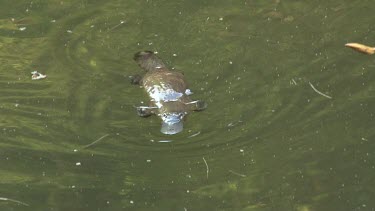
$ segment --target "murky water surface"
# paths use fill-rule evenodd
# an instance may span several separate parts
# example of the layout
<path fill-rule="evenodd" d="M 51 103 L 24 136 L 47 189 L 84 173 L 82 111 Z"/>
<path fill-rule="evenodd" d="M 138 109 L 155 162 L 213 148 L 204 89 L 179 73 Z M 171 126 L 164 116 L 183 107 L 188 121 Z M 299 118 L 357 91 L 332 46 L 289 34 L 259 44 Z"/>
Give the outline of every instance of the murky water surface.
<path fill-rule="evenodd" d="M 375 46 L 374 12 L 375 3 L 369 0 L 313 1 L 274 0 L 270 1 L 250 0 L 227 1 L 201 0 L 88 0 L 10 1 L 2 0 L 0 11 L 0 210 L 182 210 L 289 210 L 306 211 L 337 210 L 375 210 L 375 204 L 375 120 L 375 57 L 361 54 L 344 47 L 346 42 L 357 42 Z M 191 114 L 186 121 L 184 132 L 169 137 L 160 133 L 161 122 L 158 117 L 141 118 L 137 116 L 134 106 L 147 105 L 147 95 L 142 89 L 129 83 L 128 77 L 141 70 L 132 60 L 133 54 L 141 50 L 156 50 L 169 66 L 184 73 L 194 94 L 191 98 L 204 100 L 209 104 L 206 111 Z M 31 72 L 36 70 L 48 76 L 42 80 L 31 80 Z"/>

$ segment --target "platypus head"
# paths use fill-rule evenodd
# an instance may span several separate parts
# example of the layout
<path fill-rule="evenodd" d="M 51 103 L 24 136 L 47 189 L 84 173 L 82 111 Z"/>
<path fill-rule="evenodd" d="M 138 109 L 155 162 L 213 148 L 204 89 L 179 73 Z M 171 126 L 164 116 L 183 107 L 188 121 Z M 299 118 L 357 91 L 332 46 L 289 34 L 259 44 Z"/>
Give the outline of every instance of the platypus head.
<path fill-rule="evenodd" d="M 134 59 L 141 68 L 147 71 L 151 71 L 158 70 L 166 68 L 166 66 L 163 61 L 159 58 L 151 51 L 142 51 L 135 54 L 133 59 Z"/>
<path fill-rule="evenodd" d="M 183 129 L 183 119 L 186 114 L 187 113 L 176 112 L 172 112 L 170 113 L 164 113 L 160 114 L 162 121 L 163 121 L 161 131 L 162 133 L 170 135 L 176 134 L 182 131 Z"/>

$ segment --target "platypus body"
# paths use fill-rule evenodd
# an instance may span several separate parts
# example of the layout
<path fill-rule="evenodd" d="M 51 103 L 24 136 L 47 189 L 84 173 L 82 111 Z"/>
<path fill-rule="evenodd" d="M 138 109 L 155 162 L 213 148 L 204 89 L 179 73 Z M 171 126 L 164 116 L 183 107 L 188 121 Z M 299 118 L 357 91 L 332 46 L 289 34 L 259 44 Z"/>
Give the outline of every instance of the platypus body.
<path fill-rule="evenodd" d="M 207 106 L 205 102 L 200 100 L 194 101 L 189 97 L 192 93 L 188 87 L 183 74 L 169 70 L 161 59 L 156 56 L 152 51 L 143 51 L 135 54 L 134 59 L 142 69 L 146 71 L 143 77 L 139 75 L 131 76 L 131 83 L 142 85 L 148 94 L 151 100 L 150 105 L 137 107 L 138 116 L 146 117 L 155 114 L 161 117 L 162 121 L 162 125 L 161 132 L 165 134 L 175 134 L 181 132 L 183 129 L 183 118 L 191 111 L 199 111 L 204 110 Z"/>

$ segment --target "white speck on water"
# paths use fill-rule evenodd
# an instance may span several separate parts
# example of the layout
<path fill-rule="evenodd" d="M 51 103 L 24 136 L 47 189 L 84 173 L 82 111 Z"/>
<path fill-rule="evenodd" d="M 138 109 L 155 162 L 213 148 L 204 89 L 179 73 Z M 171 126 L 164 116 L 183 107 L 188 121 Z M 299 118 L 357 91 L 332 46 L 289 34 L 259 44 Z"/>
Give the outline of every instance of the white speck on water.
<path fill-rule="evenodd" d="M 26 27 L 20 27 L 19 30 L 22 31 L 26 30 Z"/>
<path fill-rule="evenodd" d="M 233 64 L 233 62 L 231 61 L 229 61 L 229 64 Z"/>
<path fill-rule="evenodd" d="M 77 152 L 79 150 L 75 149 L 74 148 L 73 152 Z"/>
<path fill-rule="evenodd" d="M 55 20 L 51 20 L 51 23 L 55 23 L 57 21 Z"/>
<path fill-rule="evenodd" d="M 223 21 L 223 17 L 220 17 L 219 20 L 222 21 Z"/>
<path fill-rule="evenodd" d="M 173 56 L 176 57 L 178 55 L 174 53 Z"/>
<path fill-rule="evenodd" d="M 130 203 L 133 204 L 134 204 L 134 201 L 130 200 Z"/>
<path fill-rule="evenodd" d="M 70 187 L 74 189 L 75 187 L 75 185 L 73 185 Z"/>
<path fill-rule="evenodd" d="M 149 141 L 153 143 L 155 141 L 152 139 Z"/>
<path fill-rule="evenodd" d="M 147 163 L 150 163 L 152 161 L 150 160 L 146 160 Z"/>
<path fill-rule="evenodd" d="M 190 191 L 188 190 L 185 192 L 190 193 Z"/>
<path fill-rule="evenodd" d="M 20 105 L 17 103 L 16 102 L 15 107 L 18 107 Z"/>
<path fill-rule="evenodd" d="M 73 33 L 73 31 L 71 30 L 67 30 L 68 33 Z"/>
<path fill-rule="evenodd" d="M 78 162 L 77 161 L 76 166 L 81 166 L 81 164 L 82 163 Z"/>
<path fill-rule="evenodd" d="M 149 46 L 153 44 L 154 43 L 150 42 L 148 44 Z"/>
<path fill-rule="evenodd" d="M 243 153 L 245 151 L 242 149 L 240 149 L 240 152 Z"/>
<path fill-rule="evenodd" d="M 94 26 L 95 25 L 91 25 L 90 28 L 93 28 Z"/>

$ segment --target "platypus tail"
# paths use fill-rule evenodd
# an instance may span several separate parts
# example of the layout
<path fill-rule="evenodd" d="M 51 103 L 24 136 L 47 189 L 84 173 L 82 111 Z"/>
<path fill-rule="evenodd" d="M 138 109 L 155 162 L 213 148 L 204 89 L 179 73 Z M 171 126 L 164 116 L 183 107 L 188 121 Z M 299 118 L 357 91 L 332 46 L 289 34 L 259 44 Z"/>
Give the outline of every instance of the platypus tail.
<path fill-rule="evenodd" d="M 140 67 L 147 71 L 159 70 L 160 69 L 166 68 L 166 66 L 163 61 L 159 58 L 151 51 L 142 51 L 140 52 L 139 52 L 134 55 L 134 59 Z"/>

